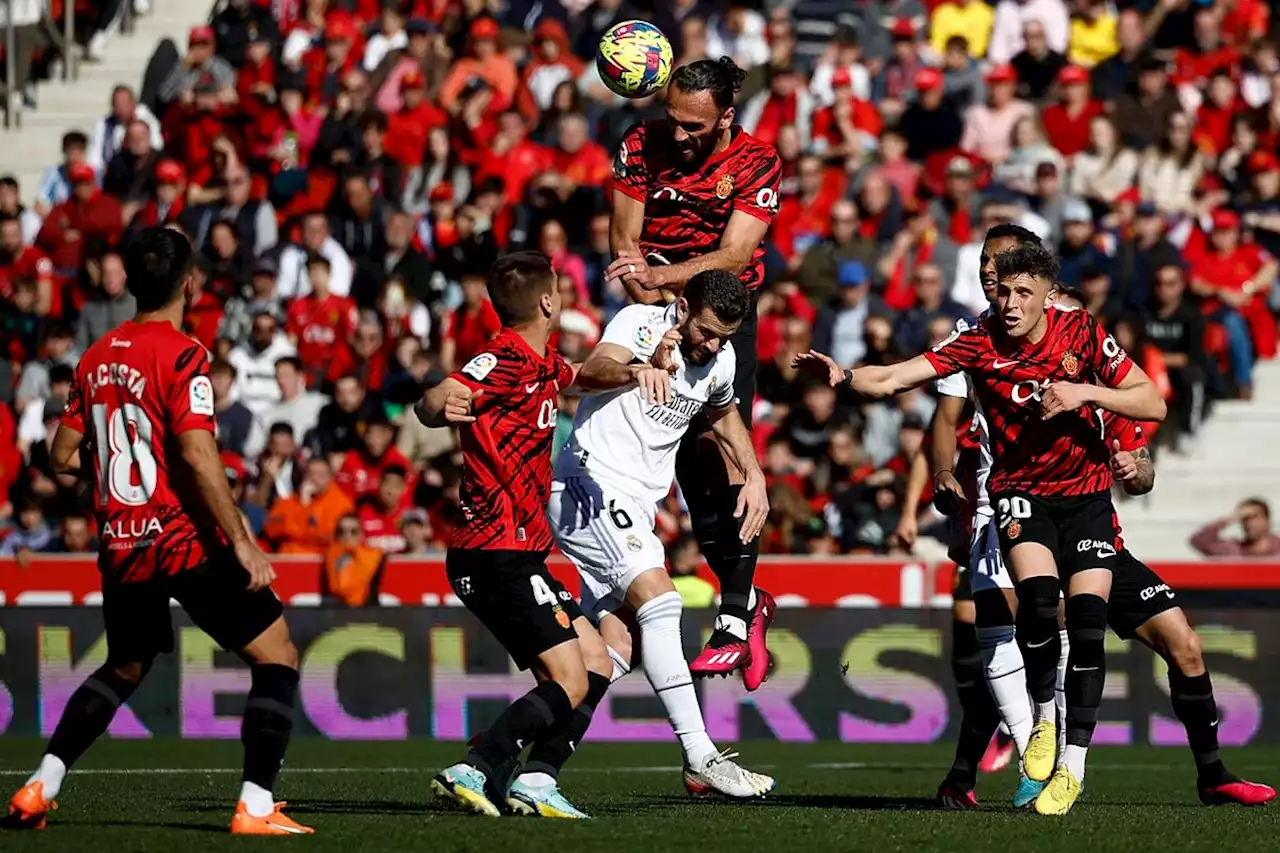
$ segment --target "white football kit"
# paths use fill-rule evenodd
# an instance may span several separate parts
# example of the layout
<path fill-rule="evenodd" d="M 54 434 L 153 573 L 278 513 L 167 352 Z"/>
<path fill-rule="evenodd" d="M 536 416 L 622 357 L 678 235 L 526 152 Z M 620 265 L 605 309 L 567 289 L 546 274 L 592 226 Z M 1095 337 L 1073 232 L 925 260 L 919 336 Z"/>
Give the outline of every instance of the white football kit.
<path fill-rule="evenodd" d="M 582 398 L 570 437 L 556 459 L 548 517 L 560 550 L 577 566 L 582 579 L 582 609 L 593 620 L 620 607 L 630 584 L 641 572 L 665 566 L 665 551 L 654 531 L 657 503 L 667 496 L 675 477 L 675 454 L 692 418 L 705 408 L 731 407 L 734 403 L 735 354 L 732 345 L 726 344 L 706 366 L 686 364 L 678 347 L 671 354 L 678 368 L 671 378 L 672 401 L 663 407 L 645 401 L 636 385 Z M 606 328 L 600 341 L 624 347 L 639 361 L 649 361 L 665 333 L 676 324 L 676 305 L 664 306 L 631 305 L 618 312 Z"/>
<path fill-rule="evenodd" d="M 973 400 L 975 408 L 971 430 L 978 433 L 979 457 L 977 473 L 976 499 L 970 544 L 969 567 L 971 588 L 974 593 L 988 589 L 1010 590 L 1014 588 L 1013 580 L 1005 565 L 1000 548 L 997 528 L 992 523 L 993 515 L 987 486 L 993 461 L 988 426 L 984 413 L 972 389 L 972 382 L 967 373 L 960 372 L 937 380 L 935 384 L 939 395 Z M 976 321 L 959 319 L 954 330 L 957 334 L 972 329 Z"/>

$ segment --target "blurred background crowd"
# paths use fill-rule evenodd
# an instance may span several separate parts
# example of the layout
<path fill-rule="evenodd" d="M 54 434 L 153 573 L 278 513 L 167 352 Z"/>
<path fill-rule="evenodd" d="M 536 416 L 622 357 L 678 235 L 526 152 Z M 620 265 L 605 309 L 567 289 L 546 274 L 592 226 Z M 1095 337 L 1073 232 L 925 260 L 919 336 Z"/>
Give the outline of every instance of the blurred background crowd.
<path fill-rule="evenodd" d="M 425 553 L 442 549 L 458 516 L 459 460 L 451 433 L 420 427 L 410 409 L 424 389 L 467 361 L 498 329 L 483 275 L 500 250 L 534 247 L 553 259 L 565 308 L 556 347 L 581 360 L 627 297 L 606 281 L 612 150 L 634 121 L 665 115 L 661 98 L 626 102 L 603 87 L 592 64 L 597 39 L 611 24 L 637 17 L 656 22 L 672 40 L 678 64 L 726 54 L 750 71 L 738 103 L 738 122 L 779 151 L 785 165 L 780 208 L 768 238 L 768 278 L 758 297 L 760 370 L 754 433 L 771 485 L 765 552 L 897 554 L 905 473 L 923 441 L 935 402 L 928 388 L 873 406 L 802 381 L 789 366 L 793 355 L 815 346 L 848 366 L 901 360 L 945 338 L 957 318 L 984 310 L 977 261 L 984 229 L 1010 220 L 1030 228 L 1061 253 L 1064 278 L 1162 387 L 1172 415 L 1153 436 L 1160 450 L 1189 453 L 1214 398 L 1250 398 L 1254 361 L 1276 355 L 1280 234 L 1280 67 L 1269 6 L 1261 0 L 1161 0 L 1118 5 L 1092 0 L 795 0 L 784 2 L 553 0 L 225 0 L 179 49 L 159 50 L 143 81 L 121 81 L 96 126 L 70 129 L 39 187 L 0 177 L 0 399 L 1 553 L 93 550 L 95 532 L 82 495 L 52 477 L 47 449 L 80 351 L 134 312 L 118 250 L 137 228 L 166 223 L 186 231 L 200 251 L 200 294 L 187 315 L 187 331 L 211 349 L 220 445 L 247 522 L 274 552 Z M 673 492 L 658 522 L 678 556 L 689 550 L 679 496 Z M 558 429 L 568 431 L 576 401 L 564 398 Z M 921 530 L 937 530 L 939 518 L 925 505 Z"/>

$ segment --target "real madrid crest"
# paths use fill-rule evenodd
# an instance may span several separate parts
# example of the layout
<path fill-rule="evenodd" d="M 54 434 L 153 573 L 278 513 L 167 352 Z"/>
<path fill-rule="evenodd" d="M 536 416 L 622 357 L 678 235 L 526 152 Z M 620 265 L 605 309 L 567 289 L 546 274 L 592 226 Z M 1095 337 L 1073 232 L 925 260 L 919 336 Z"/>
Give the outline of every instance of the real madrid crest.
<path fill-rule="evenodd" d="M 721 200 L 726 200 L 732 195 L 734 187 L 734 182 L 731 174 L 724 174 L 718 181 L 715 187 L 716 197 Z"/>
<path fill-rule="evenodd" d="M 640 539 L 633 534 L 629 534 L 626 540 L 629 551 L 638 552 L 643 549 L 643 545 Z"/>
<path fill-rule="evenodd" d="M 1078 357 L 1073 353 L 1069 351 L 1063 355 L 1061 363 L 1063 369 L 1068 375 L 1073 377 L 1077 375 L 1080 367 Z"/>
<path fill-rule="evenodd" d="M 1006 535 L 1011 539 L 1016 539 L 1020 536 L 1021 530 L 1020 522 L 1016 521 L 1010 522 L 1006 529 Z"/>

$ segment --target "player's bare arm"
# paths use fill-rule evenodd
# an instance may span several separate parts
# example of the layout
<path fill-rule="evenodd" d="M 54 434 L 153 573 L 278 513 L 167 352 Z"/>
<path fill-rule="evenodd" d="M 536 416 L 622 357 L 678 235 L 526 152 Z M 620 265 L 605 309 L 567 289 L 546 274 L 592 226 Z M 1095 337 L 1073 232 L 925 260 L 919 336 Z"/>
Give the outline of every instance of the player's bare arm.
<path fill-rule="evenodd" d="M 752 541 L 762 530 L 769 511 L 765 480 L 750 435 L 735 404 L 721 408 L 708 410 L 708 415 L 715 438 L 730 459 L 745 475 L 745 483 L 739 497 L 734 516 L 741 519 L 740 538 L 744 543 Z"/>
<path fill-rule="evenodd" d="M 420 422 L 426 427 L 441 427 L 474 422 L 473 403 L 482 394 L 483 390 L 474 391 L 456 379 L 449 377 L 427 391 L 422 400 L 416 405 L 414 410 Z"/>
<path fill-rule="evenodd" d="M 755 251 L 768 232 L 768 223 L 746 212 L 736 211 L 730 217 L 718 249 L 688 261 L 662 266 L 650 266 L 639 251 L 615 251 L 615 259 L 606 272 L 606 278 L 621 277 L 630 294 L 633 290 L 649 293 L 663 289 L 678 294 L 688 279 L 701 272 L 719 269 L 739 276 L 751 261 Z M 657 301 L 652 299 L 636 301 Z"/>
<path fill-rule="evenodd" d="M 256 590 L 270 586 L 277 576 L 270 562 L 247 532 L 231 490 L 213 433 L 202 429 L 191 429 L 179 434 L 178 441 L 182 458 L 192 471 L 196 485 L 216 523 L 233 547 L 238 560 L 250 575 L 249 589 Z"/>
<path fill-rule="evenodd" d="M 827 355 L 811 350 L 793 359 L 793 367 L 829 383 L 831 387 L 849 386 L 859 395 L 873 399 L 887 398 L 919 386 L 939 377 L 935 366 L 923 356 L 916 356 L 911 359 L 891 365 L 862 367 L 855 370 L 844 370 Z"/>
<path fill-rule="evenodd" d="M 54 440 L 50 451 L 52 471 L 59 476 L 78 478 L 82 476 L 81 457 L 83 434 L 61 423 L 55 433 Z"/>
<path fill-rule="evenodd" d="M 1043 419 L 1049 419 L 1065 412 L 1074 411 L 1084 405 L 1093 405 L 1138 421 L 1163 421 L 1167 413 L 1167 406 L 1154 383 L 1141 368 L 1134 364 L 1115 388 L 1082 383 L 1059 382 L 1052 385 L 1045 391 L 1041 410 Z"/>
<path fill-rule="evenodd" d="M 929 465 L 924 452 L 918 452 L 912 459 L 905 488 L 900 520 L 894 533 L 905 548 L 912 549 L 918 537 L 920 501 L 929 478 Z"/>
<path fill-rule="evenodd" d="M 943 395 L 939 399 L 931 427 L 931 464 L 934 475 L 934 504 L 940 512 L 949 516 L 958 515 L 967 503 L 963 488 L 956 477 L 954 471 L 957 452 L 957 434 L 966 403 L 964 398 Z"/>
<path fill-rule="evenodd" d="M 1154 487 L 1155 474 L 1154 463 L 1148 447 L 1141 447 L 1132 452 L 1122 450 L 1118 441 L 1113 441 L 1111 465 L 1114 476 L 1120 483 L 1127 494 L 1137 496 L 1149 493 Z"/>
<path fill-rule="evenodd" d="M 633 301 L 642 304 L 657 304 L 665 301 L 657 287 L 650 288 L 643 286 L 636 277 L 630 275 L 632 266 L 639 270 L 648 268 L 639 247 L 644 221 L 644 203 L 616 189 L 612 193 L 612 211 L 610 225 L 610 241 L 612 254 L 615 259 L 606 270 L 604 276 L 606 281 L 621 277 L 625 289 Z M 626 272 L 628 276 L 621 276 L 619 272 Z M 635 262 L 634 258 L 639 258 L 639 265 Z"/>
<path fill-rule="evenodd" d="M 578 373 L 575 385 L 585 391 L 607 391 L 637 384 L 645 401 L 657 405 L 667 405 L 671 400 L 670 372 L 646 362 L 634 364 L 635 355 L 632 351 L 618 344 L 600 343 L 592 352 Z"/>

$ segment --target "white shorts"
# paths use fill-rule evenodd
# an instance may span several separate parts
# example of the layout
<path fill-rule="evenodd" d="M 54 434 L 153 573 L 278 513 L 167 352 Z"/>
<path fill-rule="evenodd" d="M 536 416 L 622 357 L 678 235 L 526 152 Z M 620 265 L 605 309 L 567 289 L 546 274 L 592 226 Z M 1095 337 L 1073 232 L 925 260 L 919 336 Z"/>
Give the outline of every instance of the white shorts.
<path fill-rule="evenodd" d="M 656 505 L 599 483 L 587 475 L 554 480 L 547 514 L 553 534 L 561 551 L 578 569 L 582 581 L 581 608 L 593 622 L 623 606 L 629 585 L 642 573 L 657 568 L 664 568 L 666 563 L 665 549 L 655 533 Z"/>
<path fill-rule="evenodd" d="M 990 517 L 976 516 L 974 520 L 974 531 L 971 542 L 969 564 L 971 587 L 973 593 L 991 589 L 1012 590 L 1015 586 L 1011 575 L 1006 567 L 1001 553 L 998 530 Z"/>

